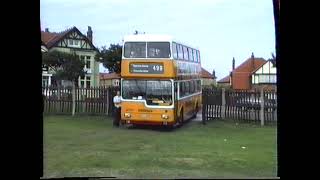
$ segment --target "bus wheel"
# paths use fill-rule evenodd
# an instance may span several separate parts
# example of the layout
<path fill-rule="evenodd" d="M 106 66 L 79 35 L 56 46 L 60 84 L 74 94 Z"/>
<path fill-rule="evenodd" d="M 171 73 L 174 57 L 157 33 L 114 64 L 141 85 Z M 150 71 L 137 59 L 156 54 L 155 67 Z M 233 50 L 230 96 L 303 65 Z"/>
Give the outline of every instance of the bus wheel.
<path fill-rule="evenodd" d="M 192 117 L 192 118 L 196 118 L 197 117 L 198 109 L 198 105 L 196 105 L 196 109 L 195 107 L 194 113 Z"/>
<path fill-rule="evenodd" d="M 183 112 L 183 110 L 181 110 L 179 120 L 179 127 L 183 125 L 184 121 Z"/>

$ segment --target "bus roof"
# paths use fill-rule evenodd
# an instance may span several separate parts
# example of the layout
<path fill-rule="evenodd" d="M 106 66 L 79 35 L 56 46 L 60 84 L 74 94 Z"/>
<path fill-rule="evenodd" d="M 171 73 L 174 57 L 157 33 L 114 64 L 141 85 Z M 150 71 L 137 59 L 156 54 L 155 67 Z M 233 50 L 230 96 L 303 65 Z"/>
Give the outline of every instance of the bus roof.
<path fill-rule="evenodd" d="M 184 43 L 179 41 L 174 38 L 172 37 L 174 36 L 166 35 L 148 34 L 138 34 L 136 35 L 128 35 L 124 36 L 123 41 L 124 42 L 158 42 L 175 42 L 186 46 L 191 48 L 199 50 L 198 49 L 198 48 L 188 45 L 190 44 Z"/>
<path fill-rule="evenodd" d="M 130 35 L 124 36 L 124 42 L 131 41 L 138 42 L 142 41 L 141 42 L 151 41 L 164 42 L 171 42 L 173 40 L 172 37 L 173 36 L 166 35 L 162 35 L 146 34 L 139 34 L 137 35 Z"/>

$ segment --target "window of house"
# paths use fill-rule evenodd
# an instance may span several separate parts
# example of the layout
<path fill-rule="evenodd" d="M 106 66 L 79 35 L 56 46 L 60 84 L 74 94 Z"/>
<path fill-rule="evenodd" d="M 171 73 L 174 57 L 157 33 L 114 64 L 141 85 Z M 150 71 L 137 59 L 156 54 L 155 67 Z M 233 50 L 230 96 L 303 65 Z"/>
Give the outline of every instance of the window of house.
<path fill-rule="evenodd" d="M 259 75 L 259 83 L 269 83 L 269 76 L 267 75 Z"/>
<path fill-rule="evenodd" d="M 90 63 L 91 65 L 91 61 L 89 60 L 87 60 L 86 63 L 86 68 L 89 69 L 91 68 Z"/>
<path fill-rule="evenodd" d="M 270 83 L 276 83 L 276 75 L 270 75 Z"/>
<path fill-rule="evenodd" d="M 73 45 L 73 40 L 71 39 L 69 39 L 69 45 Z"/>
<path fill-rule="evenodd" d="M 89 60 L 91 59 L 91 56 L 86 56 L 86 59 Z"/>
<path fill-rule="evenodd" d="M 90 81 L 86 81 L 86 88 L 89 88 L 90 86 Z"/>
<path fill-rule="evenodd" d="M 86 76 L 86 88 L 89 88 L 91 83 L 91 77 L 90 76 Z"/>
<path fill-rule="evenodd" d="M 78 46 L 79 42 L 78 40 L 74 40 L 74 45 Z"/>

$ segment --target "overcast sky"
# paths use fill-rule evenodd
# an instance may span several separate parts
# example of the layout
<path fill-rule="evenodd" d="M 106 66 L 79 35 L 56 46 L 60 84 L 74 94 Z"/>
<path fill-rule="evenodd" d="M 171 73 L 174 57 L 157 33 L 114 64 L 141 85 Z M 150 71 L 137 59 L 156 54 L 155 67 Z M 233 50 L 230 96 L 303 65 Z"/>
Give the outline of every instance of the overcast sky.
<path fill-rule="evenodd" d="M 171 35 L 182 42 L 192 45 L 200 50 L 202 63 L 203 67 L 210 72 L 214 69 L 219 80 L 229 74 L 232 66 L 232 58 L 235 58 L 237 66 L 250 57 L 252 52 L 256 57 L 271 58 L 271 53 L 275 53 L 275 30 L 274 25 L 272 0 L 47 0 L 46 0 L 40 0 L 41 26 L 42 29 L 48 28 L 52 32 L 59 32 L 71 27 L 76 26 L 82 33 L 86 35 L 87 27 L 91 25 L 93 32 L 93 42 L 96 47 L 107 46 L 116 43 L 121 43 L 123 36 L 131 34 L 136 30 L 147 33 L 154 34 L 166 34 Z M 103 67 L 99 70 L 103 73 Z"/>

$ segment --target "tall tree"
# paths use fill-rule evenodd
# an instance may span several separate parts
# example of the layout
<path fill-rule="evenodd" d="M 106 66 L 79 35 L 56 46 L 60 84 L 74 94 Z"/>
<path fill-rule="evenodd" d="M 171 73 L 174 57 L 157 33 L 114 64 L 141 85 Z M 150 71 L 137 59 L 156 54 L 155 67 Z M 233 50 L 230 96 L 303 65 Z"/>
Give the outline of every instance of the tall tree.
<path fill-rule="evenodd" d="M 118 44 L 110 44 L 110 46 L 108 49 L 104 46 L 100 49 L 98 54 L 95 56 L 95 60 L 102 63 L 104 67 L 108 69 L 110 73 L 111 72 L 121 73 L 121 68 L 122 50 L 122 46 Z"/>
<path fill-rule="evenodd" d="M 76 114 L 75 113 L 75 84 L 78 80 L 79 76 L 84 76 L 86 72 L 84 70 L 85 63 L 84 62 L 80 60 L 79 56 L 74 53 L 70 54 L 56 51 L 52 51 L 52 52 L 43 53 L 42 60 L 43 65 L 48 66 L 50 70 L 54 71 L 53 74 L 54 77 L 59 80 L 68 80 L 72 82 L 72 115 Z"/>
<path fill-rule="evenodd" d="M 80 60 L 79 56 L 74 53 L 70 54 L 70 53 L 59 52 L 57 51 L 53 51 L 51 52 L 43 53 L 42 58 L 42 64 L 46 66 L 52 71 L 53 71 L 53 75 L 56 79 L 61 80 L 68 80 L 72 82 L 77 82 L 79 76 L 83 76 L 86 72 L 84 70 L 85 63 L 84 62 Z"/>

